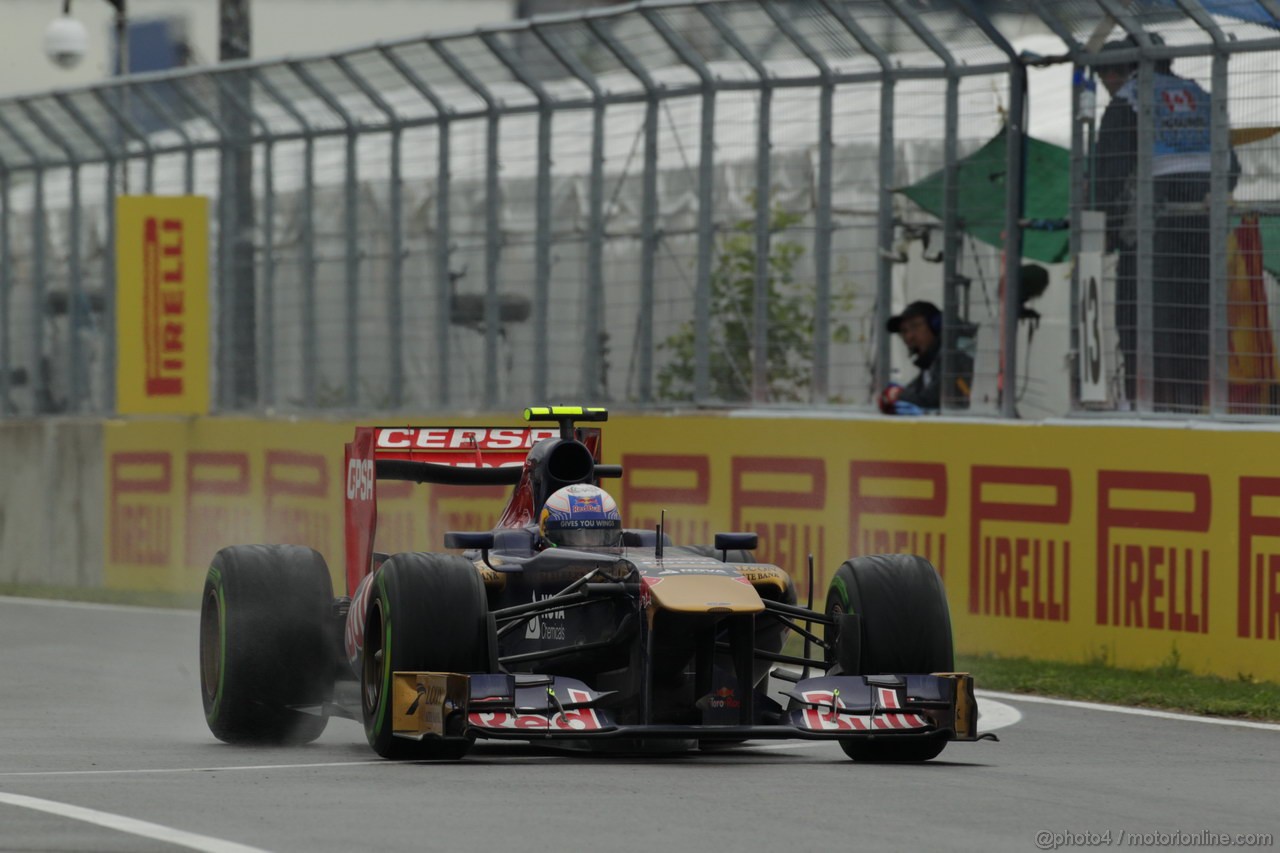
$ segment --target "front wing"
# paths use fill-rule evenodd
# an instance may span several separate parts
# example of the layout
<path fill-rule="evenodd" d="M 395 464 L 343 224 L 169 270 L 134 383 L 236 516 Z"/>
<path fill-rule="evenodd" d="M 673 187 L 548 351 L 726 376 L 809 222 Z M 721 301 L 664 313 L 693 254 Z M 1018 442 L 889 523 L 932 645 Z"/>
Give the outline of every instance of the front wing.
<path fill-rule="evenodd" d="M 940 673 L 929 675 L 822 676 L 798 680 L 785 694 L 790 700 L 785 710 L 770 701 L 775 710 L 762 709 L 760 723 L 749 725 L 620 724 L 606 693 L 597 692 L 581 681 L 561 676 L 400 672 L 394 673 L 394 735 L 419 740 L 428 737 L 465 737 L 532 740 L 553 739 L 593 740 L 610 738 L 728 740 L 805 738 L 820 739 L 945 736 L 950 740 L 971 741 L 979 739 L 972 677 L 965 673 Z"/>

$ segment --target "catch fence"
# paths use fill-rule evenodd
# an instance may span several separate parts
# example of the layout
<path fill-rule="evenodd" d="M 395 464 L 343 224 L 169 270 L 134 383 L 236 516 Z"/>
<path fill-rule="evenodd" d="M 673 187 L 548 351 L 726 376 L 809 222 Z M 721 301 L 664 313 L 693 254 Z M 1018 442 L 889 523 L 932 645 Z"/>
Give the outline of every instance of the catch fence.
<path fill-rule="evenodd" d="M 869 408 L 886 382 L 908 380 L 916 371 L 885 322 L 911 300 L 930 299 L 943 309 L 943 410 L 1014 417 L 1091 413 L 1272 414 L 1274 374 L 1270 216 L 1276 200 L 1276 6 L 1271 2 L 966 2 L 733 0 L 643 4 L 371 45 L 332 55 L 191 69 L 0 101 L 0 398 L 6 416 L 116 412 L 116 195 L 199 194 L 212 199 L 212 411 L 260 413 L 491 409 L 553 399 L 643 407 L 709 405 Z M 1204 192 L 1170 222 L 1155 145 L 1164 120 L 1153 83 L 1168 58 L 1212 100 Z M 1104 145 L 1098 70 L 1133 63 L 1137 148 L 1128 156 Z M 1099 216 L 1099 163 L 1109 155 L 1138 214 L 1131 237 Z M 1102 48 L 1131 33 L 1127 49 Z"/>

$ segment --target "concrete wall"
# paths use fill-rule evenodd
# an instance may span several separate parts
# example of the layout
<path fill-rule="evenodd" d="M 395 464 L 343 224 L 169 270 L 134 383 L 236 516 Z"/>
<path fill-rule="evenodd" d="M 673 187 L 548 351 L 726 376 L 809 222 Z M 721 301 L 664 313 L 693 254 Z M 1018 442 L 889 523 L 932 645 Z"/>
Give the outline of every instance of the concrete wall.
<path fill-rule="evenodd" d="M 0 459 L 5 462 L 6 474 L 0 481 L 0 581 L 97 588 L 103 584 L 104 526 L 103 426 L 101 421 L 54 420 L 0 423 Z"/>
<path fill-rule="evenodd" d="M 680 543 L 708 543 L 717 530 L 757 530 L 762 540 L 756 557 L 792 572 L 804 595 L 806 554 L 814 554 L 816 599 L 820 602 L 834 571 L 848 555 L 894 552 L 921 553 L 937 566 L 948 593 L 958 650 L 1074 661 L 1104 658 L 1122 666 L 1155 666 L 1172 659 L 1194 672 L 1280 680 L 1280 465 L 1275 456 L 1276 428 L 1266 425 L 982 421 L 978 419 L 847 417 L 799 413 L 617 413 L 606 427 L 605 461 L 622 463 L 628 475 L 611 485 L 629 527 L 651 528 L 665 509 L 669 533 Z M 344 588 L 343 507 L 346 479 L 341 446 L 352 436 L 353 422 L 206 418 L 17 422 L 0 425 L 0 457 L 9 463 L 0 495 L 0 581 L 181 593 L 198 591 L 213 553 L 230 543 L 285 542 L 317 548 L 327 559 L 337 589 Z M 379 486 L 377 548 L 389 552 L 440 549 L 444 531 L 489 529 L 507 497 L 504 488 L 448 488 L 386 483 Z M 514 425 L 512 416 L 436 416 L 409 419 L 420 424 Z"/>

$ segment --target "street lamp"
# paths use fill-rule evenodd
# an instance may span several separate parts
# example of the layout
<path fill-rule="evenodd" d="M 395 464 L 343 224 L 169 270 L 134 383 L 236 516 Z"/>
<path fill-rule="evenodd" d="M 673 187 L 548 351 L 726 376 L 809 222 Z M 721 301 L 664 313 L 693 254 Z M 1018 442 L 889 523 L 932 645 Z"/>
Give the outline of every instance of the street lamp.
<path fill-rule="evenodd" d="M 70 15 L 72 0 L 64 0 L 62 16 L 52 21 L 46 30 L 44 44 L 46 54 L 52 62 L 63 68 L 71 68 L 79 63 L 87 51 L 88 38 L 84 25 Z M 105 0 L 116 9 L 114 24 L 116 42 L 115 73 L 118 78 L 128 72 L 127 0 Z"/>
<path fill-rule="evenodd" d="M 236 321 L 231 327 L 226 353 L 252 356 L 230 360 L 228 389 L 222 394 L 223 404 L 238 409 L 257 401 L 257 381 L 253 357 L 256 353 L 254 212 L 252 139 L 248 118 L 225 89 L 232 89 L 241 105 L 253 101 L 247 74 L 231 75 L 219 92 L 223 102 L 221 109 L 230 132 L 222 154 L 222 185 L 220 193 L 220 239 L 231 242 L 228 251 L 231 273 L 222 273 L 228 282 L 227 304 L 234 305 Z M 84 25 L 70 16 L 72 0 L 63 0 L 62 16 L 50 23 L 45 35 L 45 51 L 52 62 L 66 69 L 77 65 L 87 51 L 88 40 Z M 219 61 L 243 60 L 251 55 L 250 0 L 219 0 Z M 129 72 L 126 0 L 105 0 L 115 8 L 116 53 L 115 74 L 119 79 Z M 120 175 L 121 193 L 128 195 L 128 151 L 124 151 L 125 119 L 117 118 L 117 132 L 124 165 Z M 119 116 L 129 115 L 129 86 L 115 86 Z"/>

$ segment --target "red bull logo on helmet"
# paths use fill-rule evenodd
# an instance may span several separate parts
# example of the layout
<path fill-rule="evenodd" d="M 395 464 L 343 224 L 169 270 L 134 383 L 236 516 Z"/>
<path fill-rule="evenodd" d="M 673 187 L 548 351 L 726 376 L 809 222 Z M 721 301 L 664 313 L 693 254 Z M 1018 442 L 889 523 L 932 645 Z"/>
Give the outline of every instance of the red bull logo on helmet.
<path fill-rule="evenodd" d="M 599 495 L 576 497 L 570 494 L 570 501 L 571 513 L 575 515 L 591 513 L 604 513 L 603 500 Z"/>

